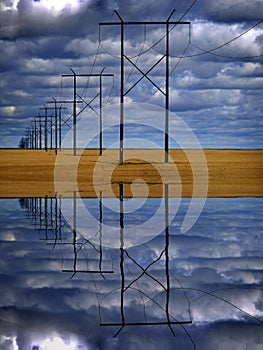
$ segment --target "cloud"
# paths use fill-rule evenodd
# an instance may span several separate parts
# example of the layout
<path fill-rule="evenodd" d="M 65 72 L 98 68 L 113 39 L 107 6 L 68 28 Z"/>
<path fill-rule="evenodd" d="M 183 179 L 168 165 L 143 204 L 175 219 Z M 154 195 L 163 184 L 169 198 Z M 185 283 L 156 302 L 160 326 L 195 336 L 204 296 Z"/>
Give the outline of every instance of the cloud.
<path fill-rule="evenodd" d="M 110 82 L 108 78 L 103 82 L 105 101 L 118 101 L 120 85 L 120 32 L 118 26 L 99 26 L 100 22 L 119 20 L 113 11 L 114 7 L 125 20 L 145 20 L 166 19 L 172 8 L 177 8 L 172 18 L 176 20 L 185 13 L 192 2 L 185 3 L 168 1 L 164 4 L 148 1 L 141 4 L 130 0 L 128 4 L 118 1 L 84 1 L 73 9 L 66 5 L 62 11 L 54 11 L 44 5 L 44 0 L 39 2 L 21 0 L 16 3 L 9 1 L 3 3 L 0 32 L 2 52 L 0 59 L 1 69 L 1 88 L 3 92 L 0 101 L 3 107 L 15 106 L 16 110 L 12 115 L 20 121 L 15 126 L 9 121 L 7 129 L 1 131 L 1 139 L 4 145 L 14 146 L 18 144 L 20 136 L 28 125 L 27 118 L 38 113 L 38 108 L 52 97 L 60 96 L 64 99 L 72 99 L 72 87 L 69 82 L 61 81 L 61 74 L 66 74 L 71 66 L 78 73 L 99 72 L 104 66 L 106 71 L 115 75 Z M 199 135 L 209 114 L 218 115 L 216 127 L 228 130 L 228 124 L 224 125 L 220 117 L 226 115 L 234 116 L 239 125 L 244 120 L 243 115 L 247 114 L 253 121 L 252 133 L 257 134 L 261 127 L 257 117 L 262 109 L 260 94 L 262 82 L 261 58 L 247 59 L 224 58 L 216 55 L 231 57 L 250 57 L 262 55 L 261 47 L 262 25 L 257 26 L 238 38 L 237 37 L 254 24 L 258 17 L 262 7 L 256 0 L 251 2 L 235 2 L 231 5 L 222 0 L 214 4 L 206 1 L 196 2 L 183 19 L 192 21 L 191 40 L 189 44 L 189 26 L 176 26 L 170 33 L 171 108 L 178 111 L 183 119 L 189 116 L 204 115 L 200 124 L 195 126 Z M 164 28 L 148 26 L 145 33 L 143 26 L 138 27 L 130 26 L 125 29 L 125 52 L 142 71 L 146 72 L 165 52 Z M 144 101 L 160 105 L 164 103 L 163 97 L 147 79 L 143 78 L 140 83 L 125 97 L 135 101 Z M 138 70 L 126 61 L 125 66 L 125 90 L 127 91 L 141 76 Z M 164 89 L 164 79 L 165 67 L 164 62 L 149 72 L 149 77 Z M 89 90 L 85 88 L 86 79 L 79 79 L 79 90 L 86 96 L 96 94 L 96 82 L 90 82 Z M 240 145 L 239 135 L 235 138 L 236 147 L 261 145 L 259 137 L 251 144 L 250 132 L 245 137 L 244 145 Z M 218 138 L 214 142 L 213 147 L 228 147 L 234 140 Z M 217 47 L 236 38 L 238 39 L 207 55 L 203 52 Z M 17 96 L 17 91 L 23 91 L 24 96 Z M 211 143 L 203 139 L 204 145 L 211 146 Z M 72 108 L 68 107 L 68 114 L 72 113 Z M 185 58 L 179 58 L 184 53 Z M 240 101 L 246 101 L 241 106 Z"/>
<path fill-rule="evenodd" d="M 2 21 L 2 25 L 0 29 L 0 37 L 7 39 L 12 39 L 20 37 L 29 38 L 40 36 L 52 35 L 56 33 L 62 35 L 72 35 L 73 32 L 81 34 L 83 29 L 85 33 L 85 29 L 80 26 L 78 21 L 84 18 L 89 19 L 90 25 L 95 19 L 95 13 L 91 10 L 89 10 L 89 3 L 82 4 L 79 8 L 75 7 L 74 12 L 70 6 L 66 6 L 63 10 L 58 12 L 51 8 L 43 6 L 37 2 L 34 2 L 30 0 L 19 0 L 16 7 L 2 12 L 0 17 Z M 41 21 L 41 26 L 39 26 L 39 21 Z"/>
<path fill-rule="evenodd" d="M 199 11 L 204 11 L 205 16 L 207 13 L 214 20 L 220 22 L 242 22 L 252 20 L 258 20 L 262 18 L 263 11 L 263 7 L 261 1 L 256 0 L 249 3 L 245 1 L 234 1 L 230 3 L 226 0 L 221 0 L 215 3 L 209 2 L 209 0 L 205 0 L 200 3 Z"/>
<path fill-rule="evenodd" d="M 0 112 L 1 113 L 5 116 L 9 117 L 13 115 L 15 113 L 16 107 L 14 106 L 8 106 L 4 107 L 1 107 Z"/>

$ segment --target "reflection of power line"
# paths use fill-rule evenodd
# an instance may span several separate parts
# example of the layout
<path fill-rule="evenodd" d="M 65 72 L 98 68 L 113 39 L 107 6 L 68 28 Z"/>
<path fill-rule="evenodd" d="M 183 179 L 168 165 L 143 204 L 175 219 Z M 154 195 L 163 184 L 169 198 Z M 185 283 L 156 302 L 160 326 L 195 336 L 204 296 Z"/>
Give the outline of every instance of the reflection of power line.
<path fill-rule="evenodd" d="M 217 289 L 212 291 L 205 291 L 197 288 L 193 288 L 187 287 L 189 288 L 183 288 L 186 290 L 197 291 L 202 293 L 202 294 L 192 300 L 191 299 L 191 304 L 197 301 L 206 296 L 211 296 L 219 300 L 220 300 L 234 308 L 238 310 L 247 316 L 262 324 L 263 324 L 263 320 L 251 314 L 244 310 L 225 298 L 222 297 L 214 293 L 216 293 L 217 292 L 234 289 L 239 289 L 241 288 L 239 287 L 233 287 Z M 263 291 L 263 289 L 250 287 L 251 288 L 244 288 L 253 290 L 254 289 Z M 241 289 L 244 289 L 243 286 Z"/>
<path fill-rule="evenodd" d="M 171 304 L 171 289 L 169 265 L 169 211 L 168 188 L 168 184 L 164 185 L 165 201 L 165 238 L 164 247 L 159 256 L 154 260 L 145 268 L 133 257 L 131 255 L 125 247 L 125 236 L 124 213 L 123 190 L 123 184 L 119 183 L 119 215 L 120 237 L 120 261 L 119 265 L 120 269 L 121 284 L 120 291 L 120 322 L 100 322 L 101 326 L 116 326 L 120 327 L 113 337 L 115 337 L 127 326 L 150 326 L 167 325 L 170 329 L 173 335 L 176 335 L 172 327 L 174 325 L 178 325 L 191 324 L 193 320 L 179 321 L 172 315 L 170 310 Z M 136 321 L 131 322 L 127 317 L 125 310 L 125 299 L 129 290 L 137 291 L 148 299 L 156 304 L 164 314 L 165 318 L 161 321 L 159 316 L 157 321 L 149 321 L 145 318 L 144 322 Z M 145 292 L 141 289 L 137 290 L 134 286 L 141 278 L 145 276 L 156 284 L 161 288 L 164 294 L 163 307 Z M 153 276 L 149 270 L 155 264 L 161 260 L 161 258 L 165 259 L 164 267 L 165 283 L 160 282 L 155 276 Z M 129 261 L 137 266 L 142 272 L 130 282 L 126 279 L 125 270 L 125 265 Z"/>

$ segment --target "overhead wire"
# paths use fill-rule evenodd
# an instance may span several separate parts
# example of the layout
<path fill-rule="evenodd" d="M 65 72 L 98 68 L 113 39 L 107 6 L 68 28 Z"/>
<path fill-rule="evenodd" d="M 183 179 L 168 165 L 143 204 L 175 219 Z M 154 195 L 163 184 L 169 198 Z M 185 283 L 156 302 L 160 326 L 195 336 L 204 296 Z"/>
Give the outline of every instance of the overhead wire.
<path fill-rule="evenodd" d="M 63 91 L 63 87 L 64 89 L 63 84 L 63 78 L 61 74 L 60 86 L 60 90 L 59 97 L 61 99 Z"/>
<path fill-rule="evenodd" d="M 184 58 L 185 53 L 189 47 L 191 43 L 191 37 L 189 34 L 189 40 L 182 53 L 178 58 L 179 58 L 175 65 L 170 72 L 169 76 L 171 76 L 180 63 L 182 59 L 183 58 Z M 146 102 L 154 96 L 159 91 L 157 90 L 149 96 L 142 100 L 141 99 L 141 103 L 145 103 Z M 163 80 L 162 83 L 163 84 L 165 80 Z"/>
<path fill-rule="evenodd" d="M 164 39 L 165 39 L 167 34 L 165 33 L 164 35 L 151 46 L 146 50 L 141 52 L 139 56 L 144 54 L 151 50 L 152 49 L 156 46 Z M 192 3 L 180 17 L 178 21 L 179 23 L 182 20 L 195 4 L 198 0 L 194 0 Z M 178 24 L 175 24 L 169 28 L 168 32 L 170 33 Z M 135 56 L 128 57 L 131 59 L 135 58 L 139 55 L 135 55 Z"/>
<path fill-rule="evenodd" d="M 213 54 L 220 57 L 230 58 L 232 57 L 221 55 L 219 55 L 213 52 L 227 45 L 228 45 L 238 39 L 263 22 L 263 20 L 258 21 L 258 22 L 247 29 L 240 34 L 228 41 L 212 49 L 208 50 L 204 50 L 192 43 L 191 39 L 191 35 L 189 35 L 189 41 L 183 52 L 180 56 L 170 55 L 169 56 L 174 58 L 178 58 L 179 59 L 175 66 L 171 71 L 170 74 L 172 74 L 179 64 L 182 58 L 190 58 L 203 55 L 206 54 Z M 185 53 L 191 44 L 193 46 L 194 46 L 204 52 L 196 54 L 190 55 L 185 55 Z M 145 102 L 147 101 L 154 96 L 157 92 L 157 89 L 152 95 L 141 101 L 141 102 Z M 246 59 L 258 57 L 263 57 L 263 55 L 259 55 L 257 56 L 248 56 L 244 58 L 248 58 Z M 238 59 L 236 56 L 232 58 Z M 241 56 L 239 59 L 242 59 Z M 190 31 L 189 34 L 191 33 Z"/>
<path fill-rule="evenodd" d="M 152 49 L 160 43 L 166 36 L 166 34 L 164 35 L 156 42 L 150 47 L 146 50 L 144 50 L 145 45 L 147 45 L 146 38 L 146 27 L 145 25 L 144 34 L 144 40 L 139 53 L 137 55 L 129 57 L 131 59 L 137 58 L 136 59 L 135 65 L 138 61 L 139 57 L 146 53 Z M 120 60 L 120 57 L 118 57 L 109 52 L 101 43 L 100 36 L 100 30 L 99 33 L 99 42 L 90 72 L 91 75 L 93 71 L 98 57 L 100 48 L 102 48 L 108 54 L 116 59 Z M 113 90 L 114 88 L 114 83 L 115 81 L 113 76 L 113 78 L 112 86 L 108 97 L 106 105 L 107 104 L 108 104 L 116 98 L 118 94 L 118 92 L 117 91 L 116 95 L 111 98 L 110 98 Z M 90 80 L 90 76 L 87 80 L 86 86 L 84 88 L 81 94 L 81 97 L 86 96 L 86 92 L 88 88 Z M 196 2 L 198 0 L 194 0 L 192 4 L 191 4 L 180 18 L 179 21 L 187 14 Z M 133 67 L 132 67 L 127 78 L 126 79 L 125 83 L 127 83 L 135 68 Z M 67 123 L 72 117 L 72 113 L 71 116 L 64 121 L 63 119 L 63 125 L 68 125 Z M 60 96 L 62 93 L 63 85 L 62 80 L 62 76 L 61 79 L 61 85 Z M 169 32 L 173 30 L 173 29 L 176 25 L 169 29 Z M 173 72 L 181 59 L 180 57 L 178 63 L 175 68 L 174 66 Z M 148 98 L 145 101 L 152 97 L 153 95 Z M 186 50 L 186 48 L 183 53 L 183 55 Z"/>
<path fill-rule="evenodd" d="M 192 3 L 181 16 L 178 21 L 181 21 L 192 8 L 196 3 L 198 0 L 194 0 Z"/>
<path fill-rule="evenodd" d="M 175 56 L 171 55 L 171 57 L 182 58 L 190 58 L 205 55 L 203 54 L 208 54 L 212 53 L 217 50 L 230 44 L 249 32 L 249 31 L 253 29 L 259 25 L 263 22 L 263 20 L 260 20 L 238 35 L 224 43 L 214 48 L 207 50 L 205 50 L 197 46 L 191 42 L 191 46 L 195 46 L 204 52 L 196 54 L 180 56 Z M 262 57 L 263 55 L 258 55 L 260 56 L 250 56 L 253 57 Z M 238 59 L 238 57 L 234 57 L 232 58 Z"/>
<path fill-rule="evenodd" d="M 189 58 L 203 55 L 204 54 L 209 54 L 218 57 L 232 59 L 238 60 L 253 59 L 263 57 L 263 54 L 250 56 L 242 56 L 236 57 L 238 56 L 232 56 L 219 54 L 209 51 L 203 49 L 196 45 L 192 43 L 191 45 L 203 52 L 202 54 L 187 56 L 181 57 L 184 58 Z"/>
<path fill-rule="evenodd" d="M 115 77 L 113 74 L 112 81 L 112 85 L 108 95 L 107 100 L 105 103 L 105 107 L 106 106 L 110 103 L 110 98 L 112 94 L 114 88 L 115 82 Z"/>
<path fill-rule="evenodd" d="M 213 52 L 228 45 L 241 37 L 259 25 L 263 22 L 263 20 L 259 20 L 259 21 L 238 35 L 224 43 L 213 48 L 208 50 L 206 50 L 195 44 L 190 40 L 190 44 L 187 45 L 180 56 L 172 55 L 168 55 L 171 57 L 178 58 L 179 60 L 176 64 L 174 68 L 172 69 L 170 74 L 172 74 L 179 64 L 182 59 L 188 58 L 192 58 L 208 54 L 224 58 L 235 59 L 251 59 L 263 57 L 263 54 L 258 55 L 237 57 L 220 54 Z M 145 39 L 140 51 L 137 55 L 129 57 L 131 59 L 136 58 L 138 62 L 139 57 L 146 53 L 152 49 L 157 52 L 156 47 L 166 36 L 168 34 L 164 34 L 160 39 L 150 46 L 145 50 L 144 49 L 145 45 L 148 45 Z M 102 45 L 99 39 L 99 44 L 95 55 L 91 70 L 93 72 L 99 53 L 100 48 L 107 52 L 111 56 L 119 60 L 121 58 L 116 56 L 111 53 Z M 184 55 L 190 45 L 203 52 L 189 55 Z M 113 76 L 113 80 L 111 90 L 107 100 L 107 104 L 116 98 L 117 94 L 111 98 L 112 92 L 113 92 L 115 80 Z M 180 17 L 179 20 L 180 22 L 191 9 L 195 4 L 198 0 L 195 0 Z M 61 76 L 60 96 L 62 95 L 64 87 L 62 78 Z M 85 94 L 87 89 L 89 85 L 89 78 L 87 81 L 86 87 L 83 89 L 82 96 Z M 133 71 L 134 67 L 133 67 L 128 76 L 126 82 L 128 81 Z M 157 91 L 152 94 L 153 95 L 140 102 L 144 102 L 151 98 Z M 65 121 L 63 121 L 63 125 L 67 124 L 71 116 Z M 169 30 L 169 33 L 176 25 L 175 23 Z M 227 8 L 231 8 L 238 5 L 238 4 L 231 6 Z M 223 11 L 221 9 L 217 11 Z"/>
<path fill-rule="evenodd" d="M 141 55 L 141 51 L 142 52 L 144 47 L 146 43 L 146 27 L 144 24 L 144 38 L 143 43 L 140 50 L 139 54 L 136 56 L 136 60 L 135 60 L 134 64 L 137 65 L 139 59 Z M 125 84 L 127 83 L 130 77 L 134 71 L 135 67 L 135 66 L 132 66 L 132 67 L 127 78 L 126 79 Z"/>
<path fill-rule="evenodd" d="M 183 58 L 190 58 L 200 56 L 207 54 L 209 54 L 221 57 L 237 59 L 250 59 L 259 57 L 263 57 L 263 55 L 259 55 L 242 57 L 234 57 L 223 55 L 218 54 L 213 51 L 215 51 L 219 49 L 228 45 L 241 37 L 259 25 L 263 22 L 263 20 L 261 20 L 256 23 L 235 37 L 230 40 L 229 40 L 218 46 L 209 50 L 205 50 L 192 43 L 191 32 L 191 27 L 189 27 L 189 41 L 185 48 L 180 56 L 170 55 L 169 56 L 174 58 L 178 58 L 179 59 L 173 69 L 171 70 L 170 75 L 174 72 Z M 162 37 L 156 42 L 146 50 L 141 50 L 138 55 L 136 55 L 129 58 L 137 58 L 152 49 L 156 51 L 155 47 L 165 38 L 165 35 Z M 190 55 L 185 55 L 186 52 L 190 45 L 197 48 L 203 52 L 199 53 Z M 192 7 L 196 2 L 196 1 L 192 3 L 192 4 L 185 12 L 180 18 L 180 20 L 189 12 Z M 154 96 L 157 92 L 157 89 L 152 95 L 148 97 L 141 101 L 143 103 L 147 101 Z M 169 30 L 171 30 L 176 26 L 174 26 Z M 145 41 L 145 42 L 147 46 L 147 42 Z"/>
<path fill-rule="evenodd" d="M 91 69 L 89 74 L 92 74 L 97 60 L 100 47 L 100 42 L 99 42 L 93 62 Z M 88 77 L 87 80 L 87 82 L 81 94 L 79 95 L 82 97 L 84 96 L 84 98 L 86 97 L 86 93 L 89 86 L 90 81 L 90 77 Z M 85 94 L 85 97 L 84 95 Z"/>
<path fill-rule="evenodd" d="M 222 12 L 224 12 L 228 10 L 237 7 L 241 7 L 239 6 L 245 3 L 248 3 L 248 0 L 244 0 L 239 2 L 238 2 L 235 4 L 228 6 L 217 8 L 219 9 L 204 11 L 196 11 L 196 14 L 201 15 L 208 15 L 206 14 L 213 15 Z"/>
<path fill-rule="evenodd" d="M 139 53 L 139 54 L 132 56 L 129 57 L 129 59 L 137 58 L 138 61 L 139 57 L 143 55 L 152 49 L 154 49 L 162 40 L 166 38 L 167 34 L 166 32 L 159 40 L 158 40 L 152 45 L 148 47 L 148 49 L 143 51 L 143 47 L 144 47 L 146 43 L 147 46 L 146 35 L 147 34 L 145 33 L 144 38 L 144 42 L 141 50 Z M 170 74 L 171 75 L 177 67 L 179 64 L 190 44 L 191 40 L 191 35 L 190 24 L 189 27 L 189 41 L 182 54 L 175 66 L 172 70 Z M 178 21 L 179 22 L 182 20 L 195 4 L 197 1 L 198 0 L 194 0 L 192 3 L 180 17 Z M 152 95 L 141 101 L 141 102 L 145 102 L 147 101 L 156 94 L 158 90 L 156 90 Z M 176 24 L 175 24 L 168 30 L 168 34 L 178 25 Z M 146 32 L 146 25 L 145 27 L 145 32 Z M 171 56 L 170 53 L 169 56 Z"/>

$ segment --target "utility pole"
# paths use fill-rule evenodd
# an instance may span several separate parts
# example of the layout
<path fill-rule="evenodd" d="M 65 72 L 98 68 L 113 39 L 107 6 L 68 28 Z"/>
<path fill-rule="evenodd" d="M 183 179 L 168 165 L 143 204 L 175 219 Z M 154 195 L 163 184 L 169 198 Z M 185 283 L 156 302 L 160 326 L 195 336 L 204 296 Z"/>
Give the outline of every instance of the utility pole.
<path fill-rule="evenodd" d="M 59 149 L 61 152 L 62 137 L 62 120 L 61 111 L 62 107 L 60 105 L 59 107 Z M 67 109 L 66 106 L 65 109 Z"/>
<path fill-rule="evenodd" d="M 38 109 L 46 111 L 45 112 L 45 117 L 44 115 L 45 121 L 45 151 L 47 151 L 48 147 L 48 117 L 50 117 L 50 149 L 54 148 L 53 147 L 52 138 L 52 123 L 53 125 L 52 118 L 53 117 L 52 115 L 48 116 L 47 112 L 49 111 L 47 110 L 53 110 L 53 108 L 51 107 L 47 107 L 45 106 Z"/>
<path fill-rule="evenodd" d="M 37 149 L 38 147 L 37 137 L 38 131 L 37 126 L 37 122 L 34 118 L 33 122 L 34 136 L 34 148 Z"/>
<path fill-rule="evenodd" d="M 86 103 L 77 93 L 77 77 L 98 77 L 100 78 L 99 87 L 99 93 L 94 99 L 99 95 L 100 97 L 100 112 L 99 116 L 100 120 L 100 156 L 102 153 L 102 77 L 106 77 L 113 76 L 113 74 L 105 74 L 103 73 L 104 69 L 100 72 L 102 73 L 94 74 L 76 74 L 72 68 L 70 68 L 73 74 L 65 74 L 61 76 L 64 77 L 73 77 L 73 143 L 74 157 L 76 154 L 76 140 L 77 142 L 76 134 L 76 130 L 77 110 L 76 112 L 77 97 L 80 97 L 86 104 L 86 105 L 90 107 L 90 103 Z"/>
<path fill-rule="evenodd" d="M 73 77 L 73 153 L 75 157 L 76 155 L 76 126 L 77 112 L 76 108 L 77 104 L 77 76 L 80 76 L 76 74 L 72 68 L 70 68 L 73 74 L 69 75 L 70 74 L 62 75 L 62 77 Z"/>
<path fill-rule="evenodd" d="M 52 97 L 54 101 L 55 117 L 55 147 L 56 153 L 57 155 L 58 143 L 58 122 L 57 118 L 58 120 L 57 115 L 57 103 L 56 99 L 53 98 L 55 97 Z"/>
<path fill-rule="evenodd" d="M 63 109 L 67 109 L 67 107 L 62 107 L 61 105 L 69 103 L 74 105 L 76 103 L 82 103 L 82 101 L 66 100 L 58 100 L 53 97 L 52 97 L 54 101 L 49 101 L 46 103 L 55 103 L 55 109 L 57 108 L 57 104 L 61 104 L 58 108 L 59 110 L 59 148 L 61 151 L 62 135 L 62 125 L 61 110 Z"/>
<path fill-rule="evenodd" d="M 32 140 L 32 149 L 35 149 L 35 131 L 34 124 L 33 122 L 31 126 Z"/>
<path fill-rule="evenodd" d="M 26 144 L 26 148 L 28 148 L 29 150 L 30 146 L 30 132 L 29 127 L 27 127 L 26 132 L 26 141 L 27 139 Z"/>
<path fill-rule="evenodd" d="M 42 127 L 41 118 L 43 118 L 39 115 L 34 117 L 39 119 L 37 120 L 39 127 L 38 130 L 39 128 L 39 148 L 41 151 L 42 147 Z"/>
<path fill-rule="evenodd" d="M 47 136 L 47 124 L 48 120 L 47 111 L 45 111 L 45 115 L 44 116 L 40 115 L 34 117 L 37 118 L 38 118 L 39 126 L 39 141 L 40 149 L 42 149 L 42 120 L 44 120 L 44 143 L 45 143 L 44 147 L 47 152 L 47 141 L 48 143 Z M 39 108 L 42 109 L 46 109 L 44 108 Z"/>
<path fill-rule="evenodd" d="M 118 22 L 109 22 L 99 23 L 99 25 L 109 26 L 116 25 L 120 26 L 121 43 L 120 54 L 121 63 L 120 82 L 120 133 L 119 137 L 120 143 L 119 164 L 123 164 L 123 146 L 124 124 L 124 98 L 144 77 L 153 85 L 164 95 L 165 99 L 165 140 L 164 144 L 165 152 L 165 162 L 168 163 L 169 139 L 169 69 L 169 65 L 170 47 L 169 43 L 170 25 L 190 25 L 190 22 L 175 21 L 171 21 L 171 18 L 175 11 L 174 9 L 169 16 L 166 21 L 154 21 L 150 22 L 146 21 L 145 22 L 137 21 L 124 21 L 115 9 L 115 13 L 120 21 Z M 166 45 L 165 54 L 159 59 L 156 62 L 146 73 L 141 70 L 132 60 L 125 55 L 125 40 L 124 36 L 125 32 L 125 27 L 131 25 L 144 25 L 145 27 L 148 25 L 166 25 Z M 166 79 L 165 88 L 165 92 L 156 84 L 152 80 L 148 75 L 164 58 L 165 60 L 165 81 Z M 134 67 L 139 71 L 142 77 L 137 80 L 126 92 L 125 90 L 125 85 L 124 76 L 125 72 L 124 68 L 126 60 Z"/>
<path fill-rule="evenodd" d="M 48 148 L 47 133 L 47 107 L 43 108 L 45 109 L 45 150 L 46 152 Z"/>
<path fill-rule="evenodd" d="M 61 106 L 57 107 L 57 104 L 62 102 L 65 103 L 69 101 L 58 101 L 53 97 L 52 96 L 53 101 L 48 101 L 47 104 L 54 103 L 55 121 L 55 151 L 57 155 L 58 143 L 58 133 L 59 135 L 59 149 L 61 150 L 61 132 L 62 127 L 61 118 L 61 111 L 62 107 Z M 58 124 L 58 117 L 59 115 L 59 127 Z M 63 109 L 66 109 L 66 107 L 63 107 Z M 58 114 L 58 110 L 59 108 L 59 114 Z"/>
<path fill-rule="evenodd" d="M 34 140 L 32 125 L 29 130 L 30 134 L 30 148 L 33 149 L 33 138 Z"/>

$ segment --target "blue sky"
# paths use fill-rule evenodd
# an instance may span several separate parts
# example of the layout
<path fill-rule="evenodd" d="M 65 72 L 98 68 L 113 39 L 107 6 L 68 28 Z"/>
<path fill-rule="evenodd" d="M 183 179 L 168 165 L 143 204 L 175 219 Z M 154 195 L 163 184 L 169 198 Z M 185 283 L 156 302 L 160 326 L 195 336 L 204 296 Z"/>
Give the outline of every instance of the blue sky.
<path fill-rule="evenodd" d="M 73 99 L 72 78 L 61 78 L 61 74 L 70 74 L 70 66 L 79 74 L 99 73 L 105 66 L 105 73 L 114 74 L 114 78 L 108 77 L 103 79 L 103 104 L 118 103 L 120 86 L 120 33 L 117 27 L 99 27 L 100 22 L 115 22 L 119 20 L 112 10 L 117 10 L 125 21 L 139 21 L 166 20 L 172 9 L 176 9 L 172 20 L 191 21 L 191 36 L 189 36 L 189 25 L 176 26 L 170 33 L 170 109 L 185 121 L 198 138 L 203 148 L 262 148 L 262 100 L 263 10 L 262 1 L 225 0 L 213 1 L 204 0 L 190 1 L 152 1 L 89 0 L 77 1 L 21 0 L 17 1 L 3 0 L 0 5 L 0 44 L 1 48 L 0 67 L 1 94 L 0 99 L 0 147 L 17 147 L 20 139 L 35 116 L 42 112 L 38 109 L 53 98 L 68 100 Z M 164 28 L 159 26 L 141 27 L 130 26 L 125 29 L 125 52 L 142 71 L 146 71 L 163 55 L 165 42 Z M 131 93 L 127 94 L 126 102 L 145 102 L 160 106 L 164 105 L 164 99 L 161 93 L 144 78 Z M 78 83 L 78 93 L 87 103 L 98 93 L 98 78 L 79 78 Z M 126 61 L 125 68 L 125 86 L 127 90 L 140 76 L 137 70 Z M 161 88 L 164 83 L 164 65 L 161 63 L 150 72 L 150 78 Z M 71 124 L 72 105 L 68 104 L 63 116 L 65 120 L 70 119 L 63 129 L 65 134 Z M 94 100 L 93 107 L 98 109 L 98 100 Z M 78 104 L 78 112 L 86 105 Z M 79 117 L 85 118 L 86 109 Z"/>

